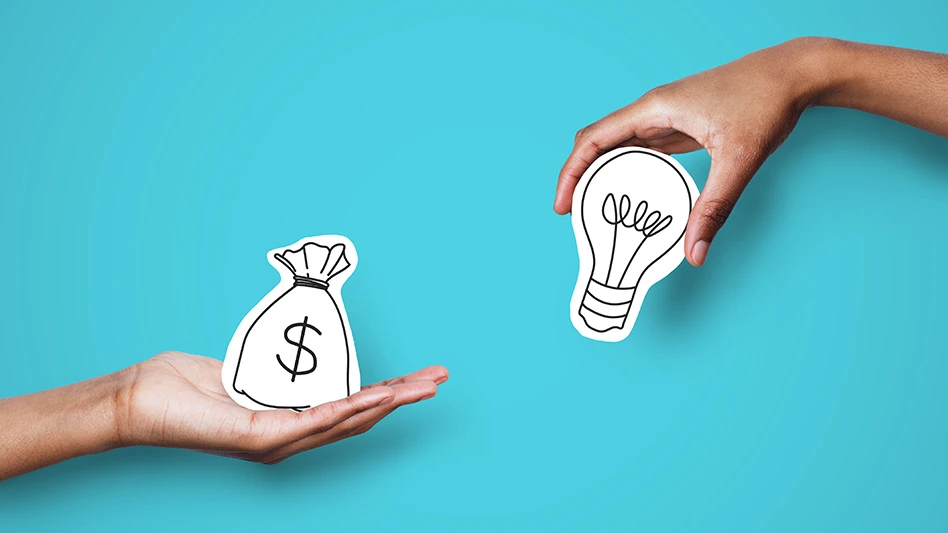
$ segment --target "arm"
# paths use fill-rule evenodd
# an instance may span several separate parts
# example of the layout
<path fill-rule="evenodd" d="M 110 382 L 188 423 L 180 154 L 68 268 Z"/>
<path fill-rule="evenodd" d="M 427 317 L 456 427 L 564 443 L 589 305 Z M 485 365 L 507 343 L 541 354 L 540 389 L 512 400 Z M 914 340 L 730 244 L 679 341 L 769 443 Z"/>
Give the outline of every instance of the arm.
<path fill-rule="evenodd" d="M 28 395 L 0 400 L 0 481 L 71 458 L 124 446 L 143 445 L 186 448 L 258 462 L 275 463 L 301 452 L 365 432 L 398 407 L 434 397 L 438 385 L 449 379 L 444 367 L 430 367 L 411 374 L 366 387 L 352 396 L 298 413 L 286 410 L 250 411 L 235 404 L 224 391 L 220 376 L 222 362 L 211 358 L 168 352 L 116 373 L 60 388 Z"/>
<path fill-rule="evenodd" d="M 704 148 L 711 154 L 712 164 L 706 185 L 691 215 L 685 237 L 685 256 L 695 267 L 704 264 L 710 243 L 729 215 L 748 182 L 764 162 L 790 134 L 804 110 L 817 105 L 847 107 L 885 116 L 948 137 L 948 55 L 818 38 L 801 38 L 751 54 L 730 63 L 654 89 L 638 100 L 578 132 L 574 148 L 560 172 L 554 208 L 560 215 L 570 212 L 572 192 L 583 173 L 599 155 L 618 146 L 643 146 L 667 153 L 682 153 Z"/>
<path fill-rule="evenodd" d="M 816 55 L 824 57 L 826 62 L 823 68 L 823 87 L 816 94 L 813 103 L 817 105 L 851 108 L 890 118 L 948 138 L 948 55 L 906 49 L 830 40 L 823 40 L 813 44 L 819 50 Z"/>
<path fill-rule="evenodd" d="M 78 456 L 106 451 L 117 444 L 115 421 L 115 391 L 122 387 L 122 377 L 119 373 L 56 389 L 23 396 L 0 400 L 0 480 L 8 478 Z"/>

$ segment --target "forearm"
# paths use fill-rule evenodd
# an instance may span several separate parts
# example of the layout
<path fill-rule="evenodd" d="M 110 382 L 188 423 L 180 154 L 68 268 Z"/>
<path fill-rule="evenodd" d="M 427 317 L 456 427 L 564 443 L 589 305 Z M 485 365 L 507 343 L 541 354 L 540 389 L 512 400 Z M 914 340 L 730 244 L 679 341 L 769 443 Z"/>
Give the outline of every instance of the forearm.
<path fill-rule="evenodd" d="M 948 55 L 921 51 L 827 39 L 814 39 L 812 44 L 817 47 L 821 71 L 817 74 L 825 81 L 811 103 L 815 105 L 851 108 L 890 118 L 948 138 Z"/>
<path fill-rule="evenodd" d="M 0 480 L 5 479 L 75 457 L 105 451 L 117 445 L 115 408 L 117 391 L 121 390 L 122 373 L 100 377 L 80 383 L 33 394 L 0 400 Z"/>

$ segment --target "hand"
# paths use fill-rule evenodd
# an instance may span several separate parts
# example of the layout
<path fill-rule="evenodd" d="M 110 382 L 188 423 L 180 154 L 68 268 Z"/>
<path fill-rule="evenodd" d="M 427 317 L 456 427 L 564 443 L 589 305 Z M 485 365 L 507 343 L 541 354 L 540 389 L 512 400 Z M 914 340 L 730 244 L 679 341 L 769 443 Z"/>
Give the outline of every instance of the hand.
<path fill-rule="evenodd" d="M 686 257 L 692 265 L 699 266 L 704 263 L 711 242 L 728 217 L 742 192 L 757 170 L 788 136 L 804 110 L 815 103 L 819 92 L 822 67 L 815 52 L 825 42 L 820 39 L 798 39 L 775 47 L 758 51 L 733 62 L 654 89 L 633 103 L 580 130 L 575 139 L 575 146 L 560 172 L 554 207 L 559 214 L 570 212 L 573 192 L 582 175 L 598 156 L 616 147 L 640 146 L 671 154 L 690 152 L 704 147 L 711 156 L 712 164 L 706 185 L 693 210 L 688 223 L 685 239 Z"/>
<path fill-rule="evenodd" d="M 436 394 L 438 385 L 448 380 L 448 371 L 443 367 L 433 366 L 408 375 L 366 387 L 350 397 L 299 412 L 287 410 L 252 411 L 239 406 L 227 395 L 221 382 L 221 362 L 215 359 L 169 351 L 125 370 L 125 386 L 121 388 L 116 401 L 118 441 L 121 445 L 148 445 L 185 448 L 258 462 L 274 464 L 298 453 L 365 432 L 400 406 L 431 398 Z"/>

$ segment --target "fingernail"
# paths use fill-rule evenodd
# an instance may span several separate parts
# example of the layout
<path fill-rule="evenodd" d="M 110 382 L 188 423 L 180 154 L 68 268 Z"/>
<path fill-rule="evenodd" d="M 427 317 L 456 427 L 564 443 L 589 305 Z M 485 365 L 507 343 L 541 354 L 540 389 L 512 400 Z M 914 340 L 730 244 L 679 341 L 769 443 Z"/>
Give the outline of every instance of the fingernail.
<path fill-rule="evenodd" d="M 444 383 L 448 380 L 447 376 L 443 376 L 445 377 L 438 378 L 435 382 L 436 385 L 440 385 Z"/>
<path fill-rule="evenodd" d="M 693 247 L 691 253 L 692 260 L 699 266 L 703 265 L 705 261 L 708 252 L 709 246 L 709 241 L 701 240 L 696 243 Z"/>
<path fill-rule="evenodd" d="M 376 404 L 378 406 L 385 405 L 394 401 L 394 395 L 389 395 L 385 397 L 382 400 Z"/>

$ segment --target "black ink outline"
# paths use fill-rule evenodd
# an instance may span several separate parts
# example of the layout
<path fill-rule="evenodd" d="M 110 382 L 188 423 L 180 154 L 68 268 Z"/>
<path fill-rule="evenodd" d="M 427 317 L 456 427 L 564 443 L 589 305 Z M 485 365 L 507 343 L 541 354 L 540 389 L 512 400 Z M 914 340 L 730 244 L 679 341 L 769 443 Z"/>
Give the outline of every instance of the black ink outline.
<path fill-rule="evenodd" d="M 612 319 L 617 318 L 623 318 L 623 316 L 627 316 L 628 312 L 624 315 L 604 315 L 598 311 L 594 310 L 587 306 L 583 303 L 580 307 L 603 318 L 608 318 Z M 624 305 L 626 304 L 621 304 Z"/>
<path fill-rule="evenodd" d="M 606 197 L 603 206 L 603 216 L 606 222 L 614 226 L 614 235 L 610 257 L 610 273 L 614 257 L 618 226 L 619 221 L 626 227 L 633 227 L 638 231 L 642 231 L 645 236 L 631 256 L 630 263 L 624 270 L 617 287 L 620 288 L 630 265 L 644 243 L 652 236 L 667 228 L 671 223 L 671 215 L 661 218 L 660 214 L 653 224 L 656 228 L 662 225 L 667 218 L 669 222 L 662 227 L 649 233 L 644 232 L 651 228 L 645 225 L 643 230 L 636 225 L 644 217 L 646 222 L 647 202 L 642 200 L 636 209 L 636 218 L 631 226 L 625 225 L 625 219 L 630 210 L 630 205 L 625 211 L 621 208 L 628 197 L 624 194 L 615 213 L 616 222 L 611 222 L 606 216 L 605 208 L 610 199 L 615 210 L 615 196 L 610 192 Z M 641 154 L 654 157 L 674 170 L 682 182 L 688 195 L 688 212 L 689 218 L 694 203 L 689 183 L 683 174 L 672 164 L 659 155 L 636 149 L 630 149 L 609 159 L 597 168 L 586 183 L 580 202 L 580 215 L 584 233 L 589 244 L 592 261 L 592 266 L 590 270 L 590 278 L 585 289 L 584 298 L 590 294 L 591 277 L 596 265 L 596 255 L 593 249 L 593 244 L 586 226 L 582 207 L 585 203 L 585 198 L 589 187 L 598 173 L 610 163 L 621 157 L 632 154 Z M 636 289 L 629 303 L 633 302 L 643 275 L 657 262 L 675 247 L 683 238 L 687 228 L 687 223 L 681 233 L 671 246 L 645 267 L 633 286 L 625 289 Z M 612 326 L 603 330 L 599 330 L 590 325 L 585 316 L 580 315 L 588 328 L 593 331 L 604 333 L 613 329 L 623 330 L 629 315 L 625 313 L 621 326 Z M 577 314 L 584 308 L 600 316 L 597 312 L 585 306 L 581 301 Z M 603 285 L 608 284 L 609 275 L 607 272 L 607 280 Z M 642 207 L 642 215 L 637 214 Z M 617 216 L 623 212 L 625 216 Z M 620 318 L 618 317 L 603 317 L 607 318 Z M 659 213 L 655 210 L 652 214 Z"/>
<path fill-rule="evenodd" d="M 291 383 L 294 382 L 297 375 L 305 375 L 314 372 L 318 366 L 318 359 L 313 351 L 308 348 L 304 343 L 306 329 L 309 328 L 316 332 L 317 335 L 322 335 L 321 331 L 314 326 L 308 323 L 308 316 L 304 316 L 303 322 L 290 324 L 284 331 L 284 338 L 289 345 L 297 346 L 297 352 L 293 368 L 291 369 L 283 363 L 279 353 L 276 354 L 276 358 L 281 367 L 291 374 Z M 299 364 L 303 349 L 313 357 L 313 365 L 311 369 L 304 371 L 298 371 Z M 298 326 L 302 326 L 300 338 L 298 341 L 291 340 L 288 335 L 290 330 Z"/>
<path fill-rule="evenodd" d="M 244 334 L 233 378 L 233 390 L 237 393 L 245 396 L 253 402 L 262 406 L 277 409 L 291 409 L 299 411 L 307 409 L 312 406 L 281 406 L 264 403 L 252 397 L 246 391 L 237 389 L 237 378 L 246 341 L 257 322 L 275 305 L 285 296 L 298 287 L 304 287 L 328 291 L 329 283 L 304 276 L 296 276 L 296 268 L 282 255 L 290 252 L 297 253 L 303 251 L 304 264 L 308 270 L 308 256 L 305 252 L 306 245 L 312 244 L 322 248 L 331 250 L 337 246 L 343 246 L 342 252 L 329 270 L 331 273 L 345 256 L 345 243 L 337 243 L 328 247 L 312 241 L 308 241 L 295 250 L 286 249 L 274 255 L 275 259 L 288 268 L 294 275 L 294 285 L 278 297 L 263 310 L 249 326 Z M 350 383 L 352 354 L 349 345 L 349 337 L 347 329 L 338 305 L 332 295 L 328 294 L 343 330 L 343 338 L 346 349 L 346 397 L 351 396 L 352 392 Z M 326 279 L 331 279 L 351 267 L 351 263 L 346 260 L 347 265 Z M 331 254 L 327 254 L 327 258 L 319 273 L 324 273 Z"/>

